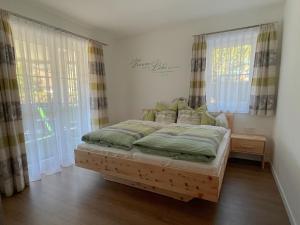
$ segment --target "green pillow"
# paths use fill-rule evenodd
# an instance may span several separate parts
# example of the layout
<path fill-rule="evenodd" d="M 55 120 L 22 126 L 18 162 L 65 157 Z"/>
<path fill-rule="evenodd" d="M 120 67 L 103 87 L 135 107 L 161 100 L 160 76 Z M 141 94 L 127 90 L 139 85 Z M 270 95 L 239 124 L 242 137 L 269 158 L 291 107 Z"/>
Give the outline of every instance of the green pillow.
<path fill-rule="evenodd" d="M 155 106 L 155 110 L 160 111 L 167 110 L 168 109 L 168 105 L 165 103 L 161 102 L 157 102 Z"/>
<path fill-rule="evenodd" d="M 180 98 L 176 98 L 172 100 L 172 103 L 179 101 L 182 101 L 187 102 L 187 99 L 183 97 L 178 97 Z"/>
<path fill-rule="evenodd" d="M 195 110 L 199 113 L 201 114 L 207 111 L 207 106 L 205 105 L 203 105 L 201 106 L 196 109 Z"/>
<path fill-rule="evenodd" d="M 191 110 L 191 108 L 189 107 L 187 102 L 185 101 L 181 101 L 180 99 L 177 103 L 177 109 L 180 110 Z"/>
<path fill-rule="evenodd" d="M 143 111 L 142 120 L 149 121 L 155 121 L 155 115 L 156 111 L 153 109 L 144 109 Z"/>
<path fill-rule="evenodd" d="M 155 119 L 156 122 L 165 123 L 175 123 L 176 121 L 176 111 L 170 110 L 163 110 L 165 111 L 156 112 Z"/>
<path fill-rule="evenodd" d="M 201 125 L 210 125 L 215 126 L 216 124 L 216 120 L 210 113 L 206 111 L 206 112 L 203 113 L 201 119 Z"/>
<path fill-rule="evenodd" d="M 177 111 L 177 103 L 178 102 L 169 104 L 169 110 Z"/>
<path fill-rule="evenodd" d="M 156 111 L 160 112 L 166 110 L 178 111 L 177 110 L 177 102 L 175 102 L 170 104 L 162 102 L 157 102 L 155 108 Z"/>
<path fill-rule="evenodd" d="M 187 99 L 183 97 L 179 97 L 181 98 L 174 98 L 176 99 L 172 100 L 172 103 L 177 103 L 177 110 L 182 110 L 191 109 L 188 105 Z"/>
<path fill-rule="evenodd" d="M 196 110 L 188 109 L 183 109 L 178 111 L 177 123 L 183 123 L 196 125 L 200 125 L 201 121 L 201 114 L 195 111 Z"/>

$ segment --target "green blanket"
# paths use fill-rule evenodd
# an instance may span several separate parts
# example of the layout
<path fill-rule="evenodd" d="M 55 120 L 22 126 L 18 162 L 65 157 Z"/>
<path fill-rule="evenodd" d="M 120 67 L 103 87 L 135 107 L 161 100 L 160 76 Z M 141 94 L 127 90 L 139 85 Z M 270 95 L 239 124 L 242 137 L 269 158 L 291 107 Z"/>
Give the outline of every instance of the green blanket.
<path fill-rule="evenodd" d="M 133 142 L 163 127 L 158 123 L 149 121 L 133 120 L 129 120 L 117 124 L 100 129 L 86 134 L 82 137 L 82 141 L 87 142 L 85 143 L 95 144 L 103 146 L 114 147 L 129 150 L 133 147 Z"/>
<path fill-rule="evenodd" d="M 134 146 L 136 146 L 138 150 L 145 153 L 169 157 L 176 159 L 189 161 L 202 162 L 208 162 L 212 160 L 216 157 L 218 147 L 224 136 L 225 132 L 220 130 L 205 128 L 197 126 L 188 126 L 172 125 L 165 128 L 159 130 L 141 139 L 134 142 Z"/>

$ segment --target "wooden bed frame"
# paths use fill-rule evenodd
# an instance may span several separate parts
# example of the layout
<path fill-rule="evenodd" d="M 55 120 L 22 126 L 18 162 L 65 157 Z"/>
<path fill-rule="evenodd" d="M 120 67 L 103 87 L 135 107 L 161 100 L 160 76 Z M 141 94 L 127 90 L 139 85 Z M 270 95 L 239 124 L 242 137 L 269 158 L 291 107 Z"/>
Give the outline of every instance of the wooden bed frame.
<path fill-rule="evenodd" d="M 201 172 L 196 172 L 184 171 L 172 168 L 162 168 L 161 166 L 143 162 L 132 159 L 126 159 L 113 156 L 106 156 L 99 152 L 80 149 L 75 149 L 75 164 L 80 167 L 99 172 L 103 175 L 104 179 L 115 182 L 127 185 L 141 189 L 157 193 L 183 201 L 189 201 L 194 198 L 204 199 L 214 202 L 218 201 L 229 154 L 230 150 L 230 140 L 229 140 L 226 147 L 226 154 L 221 163 L 221 168 L 216 175 L 201 174 Z M 230 128 L 232 128 L 233 120 L 232 114 L 227 114 Z"/>

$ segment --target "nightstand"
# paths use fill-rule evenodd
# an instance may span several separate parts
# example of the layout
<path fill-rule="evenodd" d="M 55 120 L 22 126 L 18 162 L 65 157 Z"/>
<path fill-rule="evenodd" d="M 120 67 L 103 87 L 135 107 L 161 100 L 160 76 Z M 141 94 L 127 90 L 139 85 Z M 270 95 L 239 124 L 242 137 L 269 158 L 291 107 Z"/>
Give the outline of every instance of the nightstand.
<path fill-rule="evenodd" d="M 231 152 L 243 153 L 248 154 L 257 155 L 261 156 L 262 160 L 262 169 L 264 169 L 265 159 L 265 155 L 266 137 L 259 135 L 257 135 L 235 134 L 233 133 L 231 136 Z"/>

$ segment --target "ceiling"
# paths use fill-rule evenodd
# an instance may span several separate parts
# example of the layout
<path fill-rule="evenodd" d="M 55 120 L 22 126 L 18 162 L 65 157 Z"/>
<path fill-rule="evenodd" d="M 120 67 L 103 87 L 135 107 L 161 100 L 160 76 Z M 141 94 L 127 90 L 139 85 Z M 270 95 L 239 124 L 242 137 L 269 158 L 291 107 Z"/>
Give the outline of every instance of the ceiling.
<path fill-rule="evenodd" d="M 46 7 L 46 8 L 57 12 L 93 27 L 109 31 L 120 36 L 126 36 L 145 32 L 163 26 L 187 21 L 218 14 L 222 14 L 234 11 L 263 6 L 280 2 L 284 0 L 30 0 L 33 4 L 37 4 L 41 7 Z"/>

